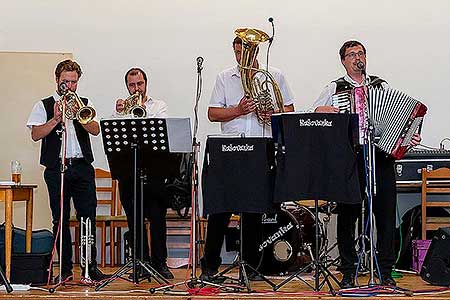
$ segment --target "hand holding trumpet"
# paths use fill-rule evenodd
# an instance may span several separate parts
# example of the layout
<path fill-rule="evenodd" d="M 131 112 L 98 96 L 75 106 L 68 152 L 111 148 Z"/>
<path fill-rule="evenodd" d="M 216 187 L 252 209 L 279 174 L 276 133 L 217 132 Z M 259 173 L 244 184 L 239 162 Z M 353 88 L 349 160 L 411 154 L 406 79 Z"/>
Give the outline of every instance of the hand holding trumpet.
<path fill-rule="evenodd" d="M 137 91 L 135 93 L 131 95 L 126 99 L 120 99 L 116 100 L 116 110 L 118 114 L 125 115 L 130 115 L 133 117 L 146 117 L 147 113 L 142 94 Z"/>
<path fill-rule="evenodd" d="M 116 110 L 118 113 L 122 113 L 125 107 L 125 100 L 121 99 L 117 99 L 119 100 L 116 100 Z"/>
<path fill-rule="evenodd" d="M 54 107 L 53 113 L 54 112 L 53 120 L 57 122 L 55 123 L 60 123 L 62 120 L 62 112 L 60 107 L 60 103 L 59 102 L 55 102 Z"/>

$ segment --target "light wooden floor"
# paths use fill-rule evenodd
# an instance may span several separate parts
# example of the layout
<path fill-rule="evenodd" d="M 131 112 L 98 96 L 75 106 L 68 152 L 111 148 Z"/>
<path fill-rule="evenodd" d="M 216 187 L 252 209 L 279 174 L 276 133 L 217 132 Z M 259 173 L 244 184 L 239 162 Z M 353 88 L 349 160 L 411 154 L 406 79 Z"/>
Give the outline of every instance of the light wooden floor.
<path fill-rule="evenodd" d="M 181 285 L 173 289 L 172 292 L 151 294 L 148 290 L 152 287 L 157 287 L 156 283 L 143 282 L 137 285 L 118 279 L 99 292 L 95 292 L 93 287 L 75 285 L 74 283 L 79 283 L 80 274 L 76 272 L 74 281 L 69 285 L 59 287 L 55 293 L 51 294 L 46 290 L 33 289 L 29 291 L 14 291 L 10 294 L 0 291 L 0 299 L 110 299 L 218 299 L 317 299 L 333 299 L 337 298 L 329 294 L 327 288 L 323 288 L 321 292 L 317 293 L 313 292 L 307 285 L 298 280 L 292 282 L 283 287 L 277 292 L 273 292 L 267 284 L 259 282 L 252 282 L 253 293 L 242 292 L 221 292 L 217 294 L 203 295 L 189 295 L 186 285 Z M 436 290 L 441 288 L 429 285 L 425 282 L 417 275 L 405 274 L 403 278 L 397 279 L 397 283 L 400 288 L 412 291 L 427 290 Z M 450 290 L 439 294 L 432 294 L 424 295 L 411 293 L 407 296 L 403 294 L 390 295 L 388 299 L 450 299 Z M 184 269 L 176 269 L 172 270 L 176 278 L 171 283 L 180 282 L 191 274 Z M 369 277 L 361 277 L 360 284 L 366 284 Z M 111 273 L 117 269 L 104 268 L 105 273 Z M 310 276 L 301 276 L 313 285 Z M 380 299 L 376 297 L 364 297 L 364 299 Z M 73 269 L 78 272 L 78 266 Z M 279 279 L 274 282 L 280 283 Z M 207 292 L 208 288 L 202 291 Z"/>

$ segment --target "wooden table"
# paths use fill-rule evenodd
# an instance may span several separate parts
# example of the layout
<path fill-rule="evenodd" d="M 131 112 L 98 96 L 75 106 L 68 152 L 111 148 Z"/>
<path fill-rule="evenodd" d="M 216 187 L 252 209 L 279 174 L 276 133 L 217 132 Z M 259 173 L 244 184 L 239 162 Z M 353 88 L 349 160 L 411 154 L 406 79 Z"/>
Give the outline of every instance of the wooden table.
<path fill-rule="evenodd" d="M 6 275 L 8 279 L 10 279 L 11 265 L 12 241 L 12 227 L 13 205 L 13 201 L 26 201 L 26 252 L 31 253 L 32 220 L 33 212 L 33 192 L 37 185 L 25 184 L 20 185 L 0 185 L 0 201 L 5 201 L 5 255 Z"/>

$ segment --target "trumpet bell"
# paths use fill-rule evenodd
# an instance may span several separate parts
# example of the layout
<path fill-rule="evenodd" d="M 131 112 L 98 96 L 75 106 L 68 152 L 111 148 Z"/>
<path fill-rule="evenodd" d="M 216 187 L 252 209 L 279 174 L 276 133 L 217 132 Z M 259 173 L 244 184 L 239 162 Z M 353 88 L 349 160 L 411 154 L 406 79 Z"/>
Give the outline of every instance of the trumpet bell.
<path fill-rule="evenodd" d="M 96 114 L 95 110 L 91 107 L 87 106 L 80 108 L 77 113 L 77 118 L 76 118 L 79 122 L 80 124 L 85 125 L 92 121 L 96 115 Z"/>
<path fill-rule="evenodd" d="M 142 118 L 146 117 L 147 113 L 144 107 L 139 105 L 136 105 L 131 108 L 130 109 L 130 114 L 134 117 L 138 118 Z"/>

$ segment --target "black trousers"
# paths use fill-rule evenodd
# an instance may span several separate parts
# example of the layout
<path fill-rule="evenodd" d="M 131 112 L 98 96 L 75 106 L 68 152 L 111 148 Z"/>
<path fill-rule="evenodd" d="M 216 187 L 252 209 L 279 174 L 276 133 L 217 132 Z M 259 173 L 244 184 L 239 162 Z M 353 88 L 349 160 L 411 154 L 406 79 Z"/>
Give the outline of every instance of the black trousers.
<path fill-rule="evenodd" d="M 376 185 L 377 193 L 373 200 L 373 210 L 377 232 L 377 257 L 381 273 L 385 275 L 390 273 L 395 262 L 394 235 L 396 220 L 396 184 L 394 166 L 394 159 L 377 150 L 375 157 Z M 356 221 L 361 215 L 361 205 L 338 204 L 336 211 L 337 213 L 337 237 L 338 247 L 341 259 L 341 264 L 340 271 L 344 274 L 355 274 L 358 259 L 355 247 L 355 235 Z M 365 173 L 362 153 L 359 152 L 358 163 L 361 192 L 364 196 L 365 182 Z"/>
<path fill-rule="evenodd" d="M 69 225 L 70 211 L 70 200 L 72 197 L 76 213 L 77 219 L 90 217 L 94 235 L 94 244 L 91 251 L 92 265 L 96 264 L 95 227 L 95 221 L 97 204 L 94 167 L 86 161 L 81 159 L 71 165 L 67 165 L 67 169 L 64 176 L 64 198 L 63 207 L 62 234 L 63 238 L 62 243 L 62 258 L 59 252 L 59 237 L 57 241 L 57 248 L 62 264 L 62 273 L 67 272 L 72 270 L 72 245 Z M 53 231 L 54 239 L 56 236 L 61 212 L 60 199 L 61 176 L 59 168 L 46 168 L 44 172 L 44 178 L 47 185 L 49 196 L 50 206 L 52 214 Z"/>
<path fill-rule="evenodd" d="M 166 243 L 167 237 L 166 217 L 167 211 L 165 200 L 164 179 L 154 179 L 149 181 L 144 186 L 143 216 L 150 221 L 151 249 L 152 263 L 157 264 L 165 264 L 167 257 L 167 247 Z M 119 178 L 119 186 L 121 202 L 126 214 L 128 226 L 131 233 L 133 233 L 134 224 L 133 223 L 135 218 L 133 208 L 134 187 L 132 178 Z M 136 236 L 136 257 L 149 263 L 150 259 L 147 234 L 144 230 L 142 241 L 140 238 L 144 225 L 140 219 L 141 214 L 140 185 L 138 181 L 137 195 Z M 143 251 L 141 254 L 141 244 Z"/>
<path fill-rule="evenodd" d="M 225 234 L 232 214 L 230 213 L 217 213 L 208 216 L 208 221 L 204 253 L 202 263 L 206 269 L 213 271 L 217 271 L 221 264 L 222 260 L 220 255 Z M 254 268 L 257 268 L 259 264 L 260 258 L 258 250 L 258 244 L 261 240 L 262 234 L 262 224 L 261 222 L 262 214 L 258 213 L 244 213 L 242 221 L 243 237 L 244 241 L 243 246 L 243 251 L 241 259 L 245 260 L 248 264 Z"/>

